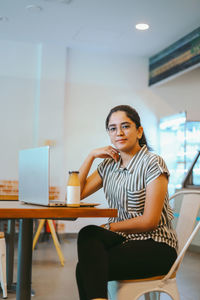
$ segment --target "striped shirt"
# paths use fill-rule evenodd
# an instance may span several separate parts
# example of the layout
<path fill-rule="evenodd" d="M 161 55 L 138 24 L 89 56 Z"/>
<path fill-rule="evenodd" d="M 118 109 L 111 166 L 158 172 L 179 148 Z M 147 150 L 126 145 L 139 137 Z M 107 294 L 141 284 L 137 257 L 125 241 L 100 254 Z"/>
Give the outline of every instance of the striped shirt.
<path fill-rule="evenodd" d="M 126 168 L 121 168 L 121 158 L 117 163 L 111 158 L 104 159 L 98 166 L 97 170 L 103 181 L 103 187 L 106 199 L 107 199 L 109 207 L 118 209 L 118 216 L 115 218 L 110 218 L 108 222 L 116 222 L 137 217 L 143 215 L 146 196 L 146 186 L 162 174 L 166 174 L 169 178 L 169 172 L 163 159 L 159 156 L 153 153 L 149 152 L 146 146 L 143 146 L 133 157 Z M 171 221 L 173 218 L 173 212 L 169 204 L 168 192 L 166 195 L 160 221 L 156 229 L 147 232 L 126 234 L 121 232 L 118 233 L 122 235 L 128 240 L 141 240 L 152 239 L 158 242 L 163 242 L 168 244 L 168 245 L 177 249 L 177 239 L 176 234 L 172 227 Z"/>

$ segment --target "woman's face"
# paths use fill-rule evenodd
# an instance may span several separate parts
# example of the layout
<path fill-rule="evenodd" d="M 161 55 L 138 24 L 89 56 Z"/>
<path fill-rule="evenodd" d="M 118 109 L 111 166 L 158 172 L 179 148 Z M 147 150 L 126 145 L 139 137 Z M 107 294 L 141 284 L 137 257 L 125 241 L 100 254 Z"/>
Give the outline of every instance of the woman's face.
<path fill-rule="evenodd" d="M 108 130 L 111 141 L 112 144 L 120 151 L 130 153 L 140 149 L 139 143 L 139 139 L 142 137 L 143 129 L 141 126 L 137 129 L 135 124 L 131 119 L 127 117 L 126 113 L 123 111 L 117 111 L 112 114 L 109 121 L 108 126 Z"/>

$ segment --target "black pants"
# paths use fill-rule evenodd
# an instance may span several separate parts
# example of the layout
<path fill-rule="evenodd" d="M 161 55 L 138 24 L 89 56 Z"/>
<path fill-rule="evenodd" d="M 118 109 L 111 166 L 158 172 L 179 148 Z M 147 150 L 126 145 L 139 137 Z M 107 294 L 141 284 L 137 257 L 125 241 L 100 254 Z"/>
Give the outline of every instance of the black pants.
<path fill-rule="evenodd" d="M 89 225 L 80 230 L 78 238 L 78 262 L 76 272 L 76 276 L 80 299 L 81 300 L 90 300 L 94 298 L 107 298 L 107 282 L 113 280 L 117 280 L 134 279 L 167 274 L 167 273 L 174 262 L 177 256 L 176 250 L 164 243 L 155 242 L 155 241 L 151 239 L 142 241 L 129 241 L 124 244 L 125 238 L 115 233 L 94 225 Z"/>

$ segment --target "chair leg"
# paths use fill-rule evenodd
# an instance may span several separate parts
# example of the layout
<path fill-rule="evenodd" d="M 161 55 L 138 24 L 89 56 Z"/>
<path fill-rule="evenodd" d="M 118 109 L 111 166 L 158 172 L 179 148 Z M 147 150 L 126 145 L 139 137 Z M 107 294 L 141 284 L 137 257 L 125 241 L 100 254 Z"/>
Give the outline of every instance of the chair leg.
<path fill-rule="evenodd" d="M 146 293 L 144 296 L 145 300 L 160 300 L 160 292 L 149 292 L 151 293 Z"/>
<path fill-rule="evenodd" d="M 150 293 L 149 294 L 149 300 L 160 300 L 160 292 L 152 292 Z"/>
<path fill-rule="evenodd" d="M 118 285 L 117 281 L 109 281 L 108 284 L 108 300 L 116 300 L 117 298 L 117 293 Z"/>
<path fill-rule="evenodd" d="M 52 220 L 47 220 L 51 233 L 55 247 L 57 252 L 62 266 L 64 266 L 64 262 L 65 260 L 62 252 L 60 246 L 53 224 Z M 44 219 L 41 219 L 39 223 L 39 225 L 34 238 L 33 241 L 33 251 L 37 242 L 42 229 L 44 225 L 45 221 Z"/>
<path fill-rule="evenodd" d="M 33 240 L 33 244 L 32 248 L 34 251 L 35 246 L 37 242 L 42 229 L 44 225 L 45 221 L 44 219 L 41 219 L 39 222 L 38 228 L 36 232 L 35 236 Z"/>
<path fill-rule="evenodd" d="M 6 249 L 5 238 L 1 238 L 0 241 L 0 273 L 1 285 L 3 293 L 3 298 L 7 298 L 7 286 L 6 269 Z"/>
<path fill-rule="evenodd" d="M 145 300 L 151 300 L 150 297 L 150 293 L 146 293 L 144 296 Z"/>
<path fill-rule="evenodd" d="M 53 221 L 51 220 L 47 220 L 51 233 L 55 247 L 60 260 L 62 266 L 64 266 L 64 262 L 65 260 L 62 252 L 61 249 L 56 233 L 53 223 Z"/>

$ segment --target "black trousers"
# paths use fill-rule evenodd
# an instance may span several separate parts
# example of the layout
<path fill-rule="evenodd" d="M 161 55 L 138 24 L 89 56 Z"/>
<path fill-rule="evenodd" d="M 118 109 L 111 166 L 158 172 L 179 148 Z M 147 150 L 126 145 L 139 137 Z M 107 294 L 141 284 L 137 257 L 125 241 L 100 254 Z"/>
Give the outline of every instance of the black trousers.
<path fill-rule="evenodd" d="M 152 239 L 140 241 L 129 241 L 124 244 L 125 238 L 116 233 L 107 230 L 98 226 L 93 225 L 89 225 L 80 230 L 78 237 L 78 262 L 76 270 L 76 276 L 80 299 L 81 300 L 90 300 L 96 298 L 107 298 L 107 281 L 118 280 L 135 279 L 167 274 L 167 273 L 174 262 L 177 256 L 176 250 L 164 243 L 156 242 Z"/>

